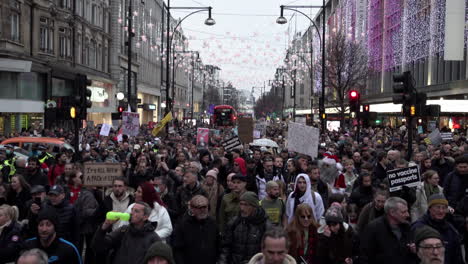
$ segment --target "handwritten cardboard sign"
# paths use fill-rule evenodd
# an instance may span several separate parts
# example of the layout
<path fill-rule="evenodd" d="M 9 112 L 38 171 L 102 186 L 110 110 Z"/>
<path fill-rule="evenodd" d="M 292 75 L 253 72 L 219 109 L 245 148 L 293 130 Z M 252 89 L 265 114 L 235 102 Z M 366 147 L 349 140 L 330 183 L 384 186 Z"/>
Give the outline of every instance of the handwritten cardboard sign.
<path fill-rule="evenodd" d="M 96 186 L 107 187 L 111 187 L 114 179 L 123 175 L 121 165 L 120 163 L 84 163 L 84 173 L 83 184 L 86 186 Z"/>

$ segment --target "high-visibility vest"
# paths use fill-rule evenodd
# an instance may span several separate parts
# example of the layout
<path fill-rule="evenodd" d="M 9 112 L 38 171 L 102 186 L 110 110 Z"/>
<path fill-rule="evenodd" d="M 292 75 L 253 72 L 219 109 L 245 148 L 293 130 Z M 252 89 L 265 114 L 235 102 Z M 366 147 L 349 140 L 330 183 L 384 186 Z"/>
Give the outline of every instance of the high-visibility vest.
<path fill-rule="evenodd" d="M 50 154 L 46 152 L 44 157 L 40 159 L 39 160 L 39 161 L 41 164 L 47 161 L 49 158 L 53 158 L 53 155 Z"/>

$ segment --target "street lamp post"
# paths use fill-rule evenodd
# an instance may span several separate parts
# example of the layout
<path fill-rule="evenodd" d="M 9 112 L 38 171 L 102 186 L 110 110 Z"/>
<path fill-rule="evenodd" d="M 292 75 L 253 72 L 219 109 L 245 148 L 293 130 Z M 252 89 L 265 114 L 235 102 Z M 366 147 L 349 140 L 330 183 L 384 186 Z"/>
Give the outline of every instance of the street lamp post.
<path fill-rule="evenodd" d="M 190 16 L 199 12 L 208 11 L 208 17 L 205 21 L 205 25 L 211 26 L 215 24 L 215 20 L 211 17 L 212 8 L 211 6 L 207 7 L 170 7 L 170 0 L 168 0 L 166 8 L 167 8 L 167 16 L 166 39 L 166 98 L 167 104 L 165 110 L 166 115 L 173 110 L 173 98 L 169 98 L 170 76 L 170 60 L 171 44 L 175 33 L 177 29 L 184 20 Z M 173 29 L 172 34 L 170 34 L 170 9 L 185 10 L 195 10 L 187 15 L 179 21 Z"/>
<path fill-rule="evenodd" d="M 322 57 L 322 74 L 321 79 L 322 85 L 321 90 L 321 99 L 322 97 L 321 103 L 319 106 L 321 113 L 325 113 L 325 69 L 325 25 L 325 0 L 323 0 L 322 6 L 304 5 L 280 5 L 280 17 L 277 18 L 276 23 L 281 24 L 286 24 L 287 20 L 284 16 L 284 10 L 290 10 L 299 13 L 308 18 L 316 30 L 320 41 L 321 41 Z M 322 34 L 319 29 L 313 20 L 307 15 L 303 12 L 297 9 L 302 9 L 305 8 L 309 9 L 314 8 L 323 8 L 322 19 Z M 321 126 L 323 131 L 325 131 L 326 124 L 326 120 L 322 118 Z M 313 91 L 313 85 L 311 82 L 311 95 Z M 311 56 L 311 67 L 313 63 L 312 55 Z M 311 112 L 313 107 L 311 104 Z"/>

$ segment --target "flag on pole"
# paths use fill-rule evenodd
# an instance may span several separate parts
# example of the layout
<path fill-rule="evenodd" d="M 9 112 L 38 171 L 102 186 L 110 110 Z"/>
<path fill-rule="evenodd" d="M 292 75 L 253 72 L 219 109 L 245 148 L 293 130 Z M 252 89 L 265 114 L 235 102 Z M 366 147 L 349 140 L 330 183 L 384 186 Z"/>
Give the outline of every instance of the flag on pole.
<path fill-rule="evenodd" d="M 152 131 L 152 135 L 155 136 L 157 136 L 159 132 L 163 129 L 165 125 L 173 119 L 172 114 L 170 111 L 157 125 Z"/>

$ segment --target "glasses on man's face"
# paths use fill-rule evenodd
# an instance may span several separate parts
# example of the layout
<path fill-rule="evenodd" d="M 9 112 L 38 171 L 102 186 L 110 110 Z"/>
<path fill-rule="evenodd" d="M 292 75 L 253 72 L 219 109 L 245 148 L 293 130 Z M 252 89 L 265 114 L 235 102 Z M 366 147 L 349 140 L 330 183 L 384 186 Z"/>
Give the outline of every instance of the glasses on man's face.
<path fill-rule="evenodd" d="M 422 250 L 429 251 L 433 252 L 437 250 L 439 251 L 443 251 L 445 250 L 445 246 L 442 244 L 438 244 L 432 245 L 426 244 L 428 245 L 421 245 L 420 247 Z"/>
<path fill-rule="evenodd" d="M 207 205 L 200 205 L 196 206 L 192 206 L 192 208 L 200 210 L 205 209 L 209 208 L 208 207 Z"/>
<path fill-rule="evenodd" d="M 300 215 L 300 218 L 306 220 L 307 218 L 307 220 L 311 219 L 311 215 Z"/>

